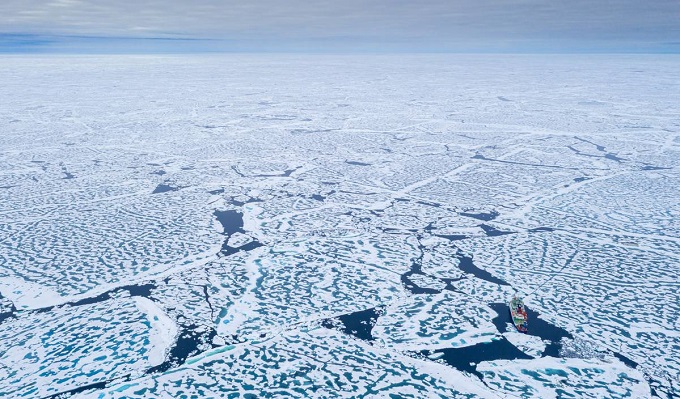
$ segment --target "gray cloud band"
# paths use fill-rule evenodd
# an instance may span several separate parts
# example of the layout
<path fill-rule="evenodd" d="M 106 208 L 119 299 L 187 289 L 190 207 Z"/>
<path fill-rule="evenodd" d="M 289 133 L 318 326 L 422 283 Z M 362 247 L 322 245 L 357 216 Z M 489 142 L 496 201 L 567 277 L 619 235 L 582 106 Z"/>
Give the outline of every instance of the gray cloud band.
<path fill-rule="evenodd" d="M 35 1 L 5 0 L 0 5 L 0 33 L 131 38 L 156 38 L 213 39 L 226 41 L 217 46 L 228 46 L 229 41 L 247 42 L 252 45 L 301 44 L 313 45 L 323 43 L 339 46 L 371 43 L 395 46 L 429 46 L 433 48 L 464 48 L 491 45 L 501 48 L 520 45 L 537 46 L 547 43 L 570 45 L 584 42 L 603 43 L 674 43 L 680 41 L 680 2 L 672 0 L 599 2 L 581 0 L 565 2 L 543 0 L 421 1 L 275 1 L 185 1 L 131 0 L 111 1 L 73 0 Z"/>

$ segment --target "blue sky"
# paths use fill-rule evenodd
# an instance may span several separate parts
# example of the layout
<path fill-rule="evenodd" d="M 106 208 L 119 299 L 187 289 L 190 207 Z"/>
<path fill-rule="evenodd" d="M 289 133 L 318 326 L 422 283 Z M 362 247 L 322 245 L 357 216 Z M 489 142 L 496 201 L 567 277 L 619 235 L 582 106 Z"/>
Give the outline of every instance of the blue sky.
<path fill-rule="evenodd" d="M 680 52 L 680 0 L 562 0 L 422 0 L 418 1 L 390 0 L 255 0 L 233 1 L 201 0 L 186 1 L 174 0 L 1 0 L 0 5 L 0 52 L 43 52 L 108 53 L 261 51 L 350 52 L 415 51 L 444 52 Z"/>

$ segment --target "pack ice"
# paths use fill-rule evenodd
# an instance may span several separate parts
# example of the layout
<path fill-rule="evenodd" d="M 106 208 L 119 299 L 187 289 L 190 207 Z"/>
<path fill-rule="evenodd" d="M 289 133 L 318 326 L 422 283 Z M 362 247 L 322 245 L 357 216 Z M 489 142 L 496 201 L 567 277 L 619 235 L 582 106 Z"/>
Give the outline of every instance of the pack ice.
<path fill-rule="evenodd" d="M 349 56 L 231 55 L 227 56 L 13 56 L 0 59 L 0 379 L 0 398 L 265 398 L 269 397 L 556 398 L 680 398 L 680 201 L 680 60 L 679 56 L 601 56 L 419 55 Z M 529 334 L 521 334 L 512 326 L 507 303 L 516 294 L 524 298 L 529 317 Z"/>

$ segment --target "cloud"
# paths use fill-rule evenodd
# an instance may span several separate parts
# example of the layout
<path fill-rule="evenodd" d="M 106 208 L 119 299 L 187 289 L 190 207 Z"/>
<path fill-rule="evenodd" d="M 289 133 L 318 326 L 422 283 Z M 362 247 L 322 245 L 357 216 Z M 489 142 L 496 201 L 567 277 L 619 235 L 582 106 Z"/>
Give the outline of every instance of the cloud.
<path fill-rule="evenodd" d="M 52 36 L 88 36 L 130 38 L 184 38 L 221 40 L 223 44 L 238 42 L 264 47 L 298 48 L 320 45 L 340 48 L 358 46 L 380 48 L 409 47 L 446 50 L 468 48 L 517 48 L 532 46 L 560 48 L 582 45 L 592 47 L 654 45 L 680 41 L 680 2 L 676 0 L 629 0 L 607 1 L 579 0 L 565 1 L 543 0 L 431 0 L 415 1 L 393 0 L 253 0 L 247 1 L 185 0 L 125 0 L 111 1 L 81 0 L 5 0 L 0 3 L 1 26 L 4 33 Z"/>

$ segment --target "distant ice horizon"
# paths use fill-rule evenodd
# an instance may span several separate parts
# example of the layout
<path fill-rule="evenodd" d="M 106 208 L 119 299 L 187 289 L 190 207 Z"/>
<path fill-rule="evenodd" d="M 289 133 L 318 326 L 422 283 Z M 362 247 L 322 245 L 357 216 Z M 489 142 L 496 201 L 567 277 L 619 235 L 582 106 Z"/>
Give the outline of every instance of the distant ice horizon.
<path fill-rule="evenodd" d="M 434 45 L 430 43 L 366 42 L 340 42 L 329 39 L 313 39 L 284 43 L 268 40 L 229 40 L 218 38 L 164 37 L 119 37 L 41 34 L 27 33 L 0 33 L 0 54 L 171 54 L 230 54 L 241 53 L 264 54 L 457 54 L 680 54 L 680 42 L 644 42 L 636 43 L 598 42 L 580 43 L 576 42 L 546 43 L 533 44 L 529 43 L 505 44 L 501 43 L 458 43 L 446 45 Z"/>

